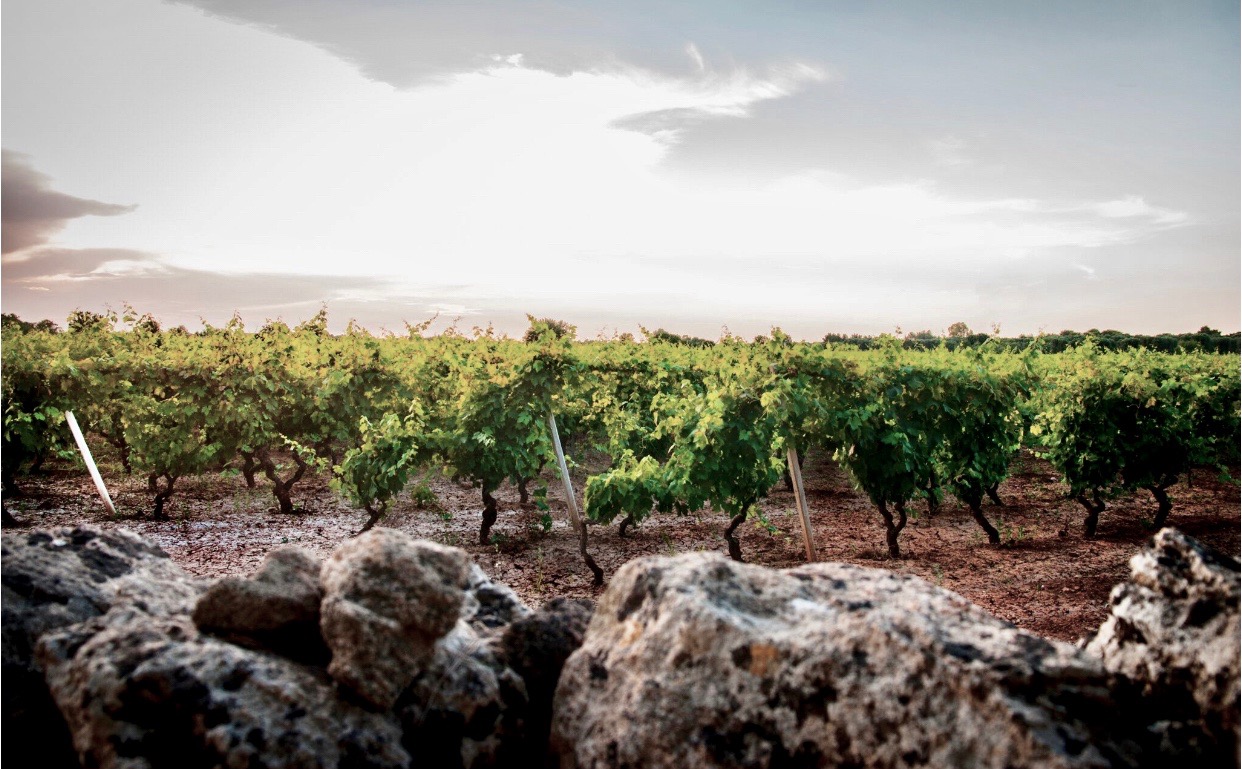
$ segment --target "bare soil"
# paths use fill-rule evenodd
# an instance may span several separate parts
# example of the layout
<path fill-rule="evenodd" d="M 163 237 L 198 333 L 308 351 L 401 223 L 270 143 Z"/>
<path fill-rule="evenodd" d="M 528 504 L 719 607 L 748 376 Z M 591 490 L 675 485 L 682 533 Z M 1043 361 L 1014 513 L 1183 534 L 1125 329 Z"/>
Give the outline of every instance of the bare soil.
<path fill-rule="evenodd" d="M 934 515 L 920 501 L 909 506 L 912 518 L 900 538 L 902 558 L 888 557 L 882 520 L 865 495 L 857 492 L 829 457 L 812 452 L 803 468 L 818 559 L 889 569 L 918 576 L 960 594 L 999 617 L 1038 634 L 1071 642 L 1093 633 L 1106 616 L 1109 590 L 1128 576 L 1128 561 L 1148 538 L 1156 505 L 1147 491 L 1110 500 L 1093 540 L 1082 537 L 1083 508 L 1069 498 L 1048 464 L 1026 453 L 1016 459 L 1011 477 L 999 488 L 1004 507 L 984 505 L 988 517 L 1002 534 L 1002 545 L 991 546 L 964 506 L 949 496 Z M 292 543 L 325 556 L 360 529 L 368 516 L 330 491 L 327 473 L 311 473 L 293 488 L 294 500 L 304 509 L 293 516 L 280 514 L 266 480 L 259 476 L 256 489 L 247 489 L 241 476 L 231 472 L 181 479 L 167 505 L 170 521 L 151 521 L 152 496 L 143 476 L 126 476 L 106 453 L 101 468 L 121 515 L 110 518 L 85 471 L 68 463 L 51 463 L 43 473 L 22 479 L 23 494 L 4 501 L 23 526 L 44 527 L 90 523 L 106 527 L 127 527 L 157 542 L 188 571 L 201 577 L 252 573 L 270 549 Z M 598 597 L 568 522 L 560 480 L 550 471 L 544 474 L 554 521 L 549 532 L 540 527 L 540 513 L 532 504 L 521 505 L 516 488 L 502 487 L 496 495 L 500 514 L 489 545 L 477 543 L 482 504 L 479 490 L 434 474 L 425 478 L 439 504 L 420 508 L 408 492 L 399 498 L 380 525 L 466 549 L 491 577 L 512 586 L 525 601 L 536 606 L 555 596 Z M 620 537 L 617 524 L 589 526 L 590 550 L 607 577 L 632 558 L 703 550 L 724 553 L 724 515 L 705 510 L 688 516 L 655 515 Z M 1240 497 L 1238 485 L 1220 480 L 1213 471 L 1199 470 L 1170 490 L 1175 504 L 1168 524 L 1235 558 L 1240 552 Z M 794 498 L 780 483 L 761 505 L 771 529 L 752 518 L 737 531 L 746 561 L 779 568 L 802 564 L 805 558 Z M 580 495 L 586 470 L 575 470 L 575 485 Z"/>

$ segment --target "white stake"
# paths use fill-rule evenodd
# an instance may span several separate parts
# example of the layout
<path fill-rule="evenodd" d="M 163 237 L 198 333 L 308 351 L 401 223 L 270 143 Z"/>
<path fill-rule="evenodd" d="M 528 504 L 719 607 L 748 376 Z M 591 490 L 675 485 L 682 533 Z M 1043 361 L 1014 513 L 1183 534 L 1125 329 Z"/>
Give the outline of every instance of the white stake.
<path fill-rule="evenodd" d="M 807 562 L 814 562 L 816 558 L 811 531 L 811 525 L 809 517 L 809 510 L 797 453 L 794 447 L 790 444 L 787 448 L 787 459 L 789 471 L 794 488 L 804 539 L 807 558 Z"/>
<path fill-rule="evenodd" d="M 64 415 L 94 483 L 110 513 L 115 516 L 116 510 L 88 447 L 83 434 L 72 412 L 68 410 Z"/>
<path fill-rule="evenodd" d="M 603 573 L 587 550 L 587 534 L 585 526 L 579 515 L 575 497 L 554 414 L 549 413 L 548 418 L 549 427 L 566 493 L 567 502 L 572 522 L 579 536 L 579 549 L 584 561 L 594 576 L 594 585 L 599 586 L 603 584 Z"/>
<path fill-rule="evenodd" d="M 573 488 L 567 466 L 554 415 L 549 414 L 549 426 L 566 494 L 567 502 L 573 526 L 578 532 L 582 527 Z"/>

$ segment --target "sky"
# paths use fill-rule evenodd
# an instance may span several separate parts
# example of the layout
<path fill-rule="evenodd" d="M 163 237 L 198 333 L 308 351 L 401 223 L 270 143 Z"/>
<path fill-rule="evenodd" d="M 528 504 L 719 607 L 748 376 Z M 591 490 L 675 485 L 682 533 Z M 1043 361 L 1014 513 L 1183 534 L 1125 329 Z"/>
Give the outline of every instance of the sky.
<path fill-rule="evenodd" d="M 1137 333 L 1239 330 L 1241 312 L 1239 3 L 1127 0 L 816 2 L 618 2 L 327 0 L 6 0 L 0 10 L 1 306 L 29 321 L 130 305 L 171 325 L 221 324 L 237 311 L 252 329 L 271 319 L 299 322 L 326 305 L 335 330 L 352 318 L 376 331 L 439 316 L 433 328 L 487 326 L 520 335 L 529 314 L 574 322 L 584 338 L 657 327 L 716 339 L 725 330 L 748 337 L 778 326 L 796 337 L 945 329 L 954 322 L 1007 334 L 1114 328 Z"/>

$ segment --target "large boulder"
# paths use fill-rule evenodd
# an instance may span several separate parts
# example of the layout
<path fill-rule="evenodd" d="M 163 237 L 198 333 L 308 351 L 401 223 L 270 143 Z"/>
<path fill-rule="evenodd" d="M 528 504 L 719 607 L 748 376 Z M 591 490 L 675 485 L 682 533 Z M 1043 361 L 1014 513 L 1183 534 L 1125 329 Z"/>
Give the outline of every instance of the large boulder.
<path fill-rule="evenodd" d="M 1151 749 L 1169 755 L 1192 757 L 1213 765 L 1236 766 L 1238 762 L 1240 696 L 1239 683 L 1240 634 L 1239 604 L 1242 593 L 1239 562 L 1210 550 L 1177 530 L 1166 528 L 1157 533 L 1145 549 L 1132 558 L 1130 580 L 1112 589 L 1110 614 L 1087 649 L 1101 657 L 1105 666 L 1133 685 L 1131 701 L 1144 704 L 1146 712 L 1139 715 L 1148 723 L 1153 745 Z"/>
<path fill-rule="evenodd" d="M 38 659 L 54 698 L 69 726 L 82 765 L 113 769 L 153 769 L 157 767 L 254 767 L 285 768 L 408 767 L 411 759 L 401 744 L 401 729 L 391 714 L 377 714 L 339 698 L 333 682 L 323 669 L 304 665 L 274 654 L 242 648 L 200 632 L 187 614 L 157 617 L 131 606 L 116 606 L 107 614 L 44 636 L 38 647 Z"/>
<path fill-rule="evenodd" d="M 3 536 L 0 609 L 2 616 L 3 707 L 4 763 L 25 763 L 30 745 L 39 745 L 44 767 L 77 766 L 66 728 L 34 660 L 34 648 L 39 638 L 50 632 L 102 615 L 117 603 L 135 602 L 151 613 L 165 615 L 188 610 L 203 586 L 170 560 L 163 550 L 128 531 L 108 531 L 86 525 L 12 534 Z"/>
<path fill-rule="evenodd" d="M 321 576 L 324 595 L 320 611 L 322 636 L 333 654 L 328 671 L 337 681 L 377 709 L 390 709 L 400 694 L 431 661 L 436 641 L 452 630 L 458 621 L 470 572 L 468 555 L 462 550 L 415 539 L 394 529 L 374 529 L 343 544 L 323 565 Z"/>
<path fill-rule="evenodd" d="M 1136 746 L 1125 741 L 1101 662 L 1072 646 L 1034 636 L 989 615 L 957 595 L 916 578 L 852 566 L 824 563 L 778 571 L 703 554 L 635 560 L 620 569 L 600 601 L 582 645 L 566 662 L 555 696 L 551 742 L 565 766 L 593 767 L 774 766 L 854 766 L 1099 767 L 1136 765 Z"/>
<path fill-rule="evenodd" d="M 295 547 L 283 547 L 269 552 L 259 570 L 252 578 L 233 576 L 222 578 L 211 585 L 197 602 L 193 614 L 194 622 L 200 629 L 244 646 L 272 650 L 298 660 L 325 665 L 330 656 L 319 630 L 322 591 L 319 580 L 320 562 L 308 551 Z"/>

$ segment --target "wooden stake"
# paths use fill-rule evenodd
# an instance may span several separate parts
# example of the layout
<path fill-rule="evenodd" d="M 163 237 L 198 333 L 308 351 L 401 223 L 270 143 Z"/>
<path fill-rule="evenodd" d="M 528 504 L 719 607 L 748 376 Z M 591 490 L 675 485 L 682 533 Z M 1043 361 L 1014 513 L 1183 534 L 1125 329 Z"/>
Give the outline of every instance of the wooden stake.
<path fill-rule="evenodd" d="M 787 449 L 787 459 L 789 471 L 793 484 L 804 539 L 807 561 L 814 562 L 816 558 L 811 529 L 808 505 L 796 449 L 791 444 Z"/>
<path fill-rule="evenodd" d="M 111 515 L 116 516 L 116 510 L 97 467 L 87 445 L 83 434 L 72 412 L 66 411 L 65 416 L 76 443 L 82 455 L 90 475 L 99 493 Z"/>
<path fill-rule="evenodd" d="M 587 535 L 586 528 L 579 514 L 575 496 L 556 422 L 554 414 L 549 413 L 548 422 L 566 495 L 566 499 L 572 523 L 579 535 L 580 553 L 594 576 L 594 585 L 599 586 L 603 584 L 603 573 L 587 551 Z"/>

